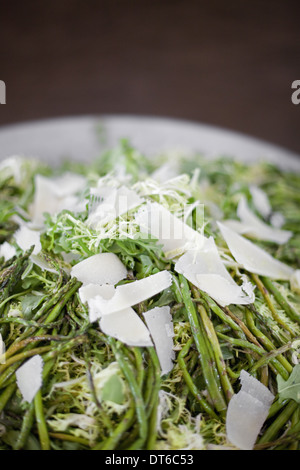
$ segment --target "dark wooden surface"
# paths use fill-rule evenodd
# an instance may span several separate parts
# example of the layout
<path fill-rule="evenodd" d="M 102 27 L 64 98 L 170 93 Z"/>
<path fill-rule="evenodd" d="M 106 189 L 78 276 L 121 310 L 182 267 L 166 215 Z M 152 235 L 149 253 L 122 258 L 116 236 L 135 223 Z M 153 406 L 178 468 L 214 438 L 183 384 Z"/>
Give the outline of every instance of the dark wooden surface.
<path fill-rule="evenodd" d="M 258 0 L 245 1 L 157 0 L 77 0 L 12 2 L 0 1 L 0 78 L 7 83 L 7 105 L 0 105 L 0 125 L 51 117 L 84 114 L 134 114 L 173 117 L 193 120 L 232 129 L 270 141 L 300 153 L 300 105 L 294 105 L 291 100 L 291 83 L 300 77 L 300 1 Z"/>

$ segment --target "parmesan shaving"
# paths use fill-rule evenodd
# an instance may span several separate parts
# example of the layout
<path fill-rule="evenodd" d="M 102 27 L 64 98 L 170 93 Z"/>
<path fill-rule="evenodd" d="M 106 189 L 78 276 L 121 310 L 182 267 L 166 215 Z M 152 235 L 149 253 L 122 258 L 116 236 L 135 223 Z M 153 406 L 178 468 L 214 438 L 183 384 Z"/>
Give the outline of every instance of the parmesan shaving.
<path fill-rule="evenodd" d="M 148 311 L 143 314 L 153 340 L 158 357 L 161 367 L 161 375 L 164 375 L 170 372 L 173 368 L 173 361 L 175 358 L 175 353 L 173 349 L 173 337 L 174 335 L 172 317 L 170 313 L 170 307 L 166 306 L 162 307 L 156 307 Z"/>
<path fill-rule="evenodd" d="M 32 254 L 34 255 L 38 255 L 42 249 L 41 243 L 40 240 L 40 232 L 35 230 L 29 229 L 27 226 L 23 225 L 15 232 L 14 237 L 16 242 L 20 248 L 24 251 L 30 249 L 34 244 L 34 248 Z"/>
<path fill-rule="evenodd" d="M 25 251 L 29 249 L 34 245 L 34 248 L 30 258 L 31 261 L 42 269 L 54 273 L 58 272 L 53 268 L 52 268 L 46 260 L 42 258 L 41 252 L 42 248 L 40 240 L 40 232 L 36 230 L 32 230 L 25 225 L 23 225 L 15 232 L 14 237 L 16 242 L 21 249 Z"/>
<path fill-rule="evenodd" d="M 269 199 L 267 195 L 262 189 L 255 185 L 250 185 L 249 188 L 254 206 L 258 213 L 261 214 L 264 219 L 268 219 L 272 213 L 272 208 L 270 204 Z"/>
<path fill-rule="evenodd" d="M 272 226 L 268 225 L 258 218 L 249 208 L 246 201 L 245 197 L 242 197 L 239 203 L 237 211 L 240 221 L 236 220 L 225 220 L 221 223 L 240 234 L 245 235 L 249 237 L 272 242 L 279 244 L 283 244 L 287 242 L 292 236 L 292 232 L 285 230 L 281 230 Z"/>
<path fill-rule="evenodd" d="M 79 291 L 79 295 L 82 302 L 88 304 L 89 315 L 89 319 L 91 323 L 98 320 L 101 315 L 101 309 L 98 304 L 97 300 L 93 301 L 99 297 L 106 300 L 111 299 L 115 293 L 115 289 L 114 285 L 103 285 L 87 284 L 80 287 Z"/>
<path fill-rule="evenodd" d="M 293 269 L 272 257 L 271 255 L 247 239 L 238 234 L 222 223 L 218 222 L 218 226 L 227 245 L 232 255 L 239 265 L 247 271 L 279 280 L 289 280 L 293 273 Z"/>
<path fill-rule="evenodd" d="M 86 284 L 81 286 L 78 291 L 80 298 L 83 303 L 89 302 L 90 299 L 95 297 L 99 295 L 106 299 L 110 299 L 114 294 L 116 288 L 112 285 L 101 285 L 95 284 L 89 283 L 91 284 Z"/>
<path fill-rule="evenodd" d="M 151 177 L 155 180 L 160 183 L 163 183 L 178 176 L 179 170 L 178 166 L 176 161 L 172 160 L 165 163 L 158 168 L 152 173 Z"/>
<path fill-rule="evenodd" d="M 24 400 L 25 401 L 30 403 L 31 402 L 42 385 L 43 358 L 39 355 L 35 355 L 28 360 L 22 365 L 17 369 L 16 374 L 17 384 Z"/>
<path fill-rule="evenodd" d="M 44 213 L 48 213 L 52 215 L 56 213 L 59 199 L 53 188 L 51 180 L 41 175 L 36 175 L 35 180 L 35 193 L 33 203 L 30 208 L 30 213 L 32 221 L 33 227 L 39 228 L 43 227 L 44 219 Z"/>
<path fill-rule="evenodd" d="M 295 293 L 300 294 L 300 269 L 296 269 L 298 270 L 295 270 L 291 277 L 290 282 L 291 288 Z"/>
<path fill-rule="evenodd" d="M 6 241 L 0 245 L 0 258 L 3 257 L 6 262 L 8 260 L 17 254 L 15 248 Z"/>
<path fill-rule="evenodd" d="M 13 155 L 9 157 L 0 162 L 0 173 L 2 178 L 4 179 L 8 179 L 9 177 L 13 177 L 15 181 L 16 184 L 19 185 L 22 183 L 22 170 L 23 158 L 19 156 L 15 155 Z"/>
<path fill-rule="evenodd" d="M 140 231 L 148 235 L 150 234 L 158 240 L 159 244 L 161 244 L 167 257 L 172 258 L 181 254 L 187 250 L 196 246 L 200 246 L 204 243 L 205 237 L 175 216 L 167 209 L 163 206 L 157 203 L 148 203 L 138 211 L 135 217 L 136 221 L 140 228 Z"/>
<path fill-rule="evenodd" d="M 273 212 L 270 217 L 270 222 L 273 227 L 280 228 L 284 225 L 285 221 L 285 218 L 281 213 L 277 212 Z"/>
<path fill-rule="evenodd" d="M 231 398 L 228 406 L 226 418 L 226 427 L 227 437 L 230 442 L 238 448 L 242 450 L 252 450 L 254 446 L 260 431 L 268 415 L 269 409 L 274 399 L 273 394 L 260 382 L 243 369 L 240 374 L 241 390 Z"/>
<path fill-rule="evenodd" d="M 84 190 L 86 185 L 86 178 L 80 174 L 69 172 L 63 172 L 65 173 L 61 176 L 50 178 L 48 180 L 53 189 L 53 193 L 60 198 L 64 198 L 75 194 Z"/>
<path fill-rule="evenodd" d="M 5 343 L 4 343 L 1 332 L 0 334 L 0 364 L 4 364 L 6 361 L 5 355 L 6 351 Z"/>
<path fill-rule="evenodd" d="M 48 178 L 38 174 L 35 178 L 35 189 L 34 200 L 30 208 L 30 213 L 32 220 L 32 224 L 33 228 L 42 228 L 44 221 L 44 213 L 49 213 L 50 215 L 54 215 L 64 209 L 73 210 L 83 210 L 85 205 L 84 201 L 80 200 L 76 195 L 84 190 L 86 184 L 86 180 L 83 176 L 71 173 L 64 173 L 64 175 L 54 178 Z"/>
<path fill-rule="evenodd" d="M 71 270 L 71 276 L 76 278 L 85 285 L 86 284 L 116 284 L 127 277 L 127 270 L 124 264 L 120 260 L 116 254 L 112 253 L 99 253 L 91 256 L 73 266 Z"/>
<path fill-rule="evenodd" d="M 162 271 L 142 279 L 121 285 L 117 286 L 114 294 L 112 298 L 107 300 L 103 296 L 99 295 L 89 300 L 89 307 L 94 312 L 98 312 L 99 317 L 104 315 L 111 314 L 135 305 L 151 297 L 168 288 L 172 283 L 172 275 L 167 271 Z"/>
<path fill-rule="evenodd" d="M 243 288 L 245 281 L 242 286 L 238 286 L 228 272 L 221 259 L 214 241 L 212 237 L 206 240 L 202 250 L 190 250 L 179 258 L 175 265 L 175 270 L 185 276 L 190 282 L 209 295 L 222 306 L 226 306 L 232 304 L 246 304 L 253 303 L 255 296 L 248 282 L 245 289 Z"/>
<path fill-rule="evenodd" d="M 96 228 L 98 223 L 106 223 L 124 214 L 142 204 L 145 201 L 136 192 L 124 186 L 117 189 L 105 186 L 104 188 L 98 187 L 100 188 L 94 188 L 92 195 L 95 197 L 99 197 L 101 200 L 90 213 L 87 222 L 91 227 Z"/>
<path fill-rule="evenodd" d="M 272 241 L 279 244 L 284 244 L 290 239 L 292 235 L 292 231 L 282 230 L 278 229 L 274 227 L 268 225 L 258 218 L 249 208 L 245 197 L 242 197 L 238 205 L 237 214 L 241 221 L 241 225 L 243 229 L 243 233 L 257 238 L 263 240 Z"/>
<path fill-rule="evenodd" d="M 100 329 L 106 334 L 113 337 L 130 346 L 148 347 L 153 345 L 150 336 L 150 334 L 146 326 L 141 319 L 133 309 L 129 307 L 123 310 L 102 317 L 99 323 Z"/>
<path fill-rule="evenodd" d="M 56 269 L 51 267 L 48 262 L 41 257 L 41 255 L 31 255 L 30 258 L 33 263 L 38 266 L 43 270 L 54 273 L 58 273 Z"/>

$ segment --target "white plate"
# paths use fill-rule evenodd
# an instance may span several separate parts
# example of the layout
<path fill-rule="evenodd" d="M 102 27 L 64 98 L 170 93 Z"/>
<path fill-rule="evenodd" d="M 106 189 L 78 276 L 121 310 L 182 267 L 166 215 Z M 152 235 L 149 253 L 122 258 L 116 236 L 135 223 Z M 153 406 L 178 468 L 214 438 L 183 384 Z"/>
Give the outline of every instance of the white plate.
<path fill-rule="evenodd" d="M 180 120 L 143 116 L 110 115 L 106 116 L 84 116 L 45 120 L 0 127 L 0 160 L 11 155 L 33 156 L 54 163 L 65 157 L 71 158 L 78 161 L 89 161 L 106 148 L 115 147 L 121 138 L 128 138 L 132 145 L 148 155 L 167 150 L 182 150 L 188 153 L 200 152 L 208 157 L 225 155 L 249 162 L 260 160 L 265 160 L 276 164 L 285 169 L 300 171 L 300 155 L 267 142 L 235 132 L 199 123 Z"/>

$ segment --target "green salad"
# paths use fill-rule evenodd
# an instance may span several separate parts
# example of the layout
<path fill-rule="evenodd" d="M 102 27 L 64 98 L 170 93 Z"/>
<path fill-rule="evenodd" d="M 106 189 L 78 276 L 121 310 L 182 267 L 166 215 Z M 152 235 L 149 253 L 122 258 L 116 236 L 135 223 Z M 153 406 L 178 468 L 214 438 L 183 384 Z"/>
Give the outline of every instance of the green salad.
<path fill-rule="evenodd" d="M 280 450 L 300 450 L 300 173 L 285 172 L 267 162 L 247 164 L 228 157 L 209 159 L 197 154 L 164 153 L 148 158 L 122 139 L 118 147 L 106 151 L 91 163 L 64 161 L 57 168 L 30 158 L 10 157 L 0 162 L 0 449 L 5 450 Z"/>

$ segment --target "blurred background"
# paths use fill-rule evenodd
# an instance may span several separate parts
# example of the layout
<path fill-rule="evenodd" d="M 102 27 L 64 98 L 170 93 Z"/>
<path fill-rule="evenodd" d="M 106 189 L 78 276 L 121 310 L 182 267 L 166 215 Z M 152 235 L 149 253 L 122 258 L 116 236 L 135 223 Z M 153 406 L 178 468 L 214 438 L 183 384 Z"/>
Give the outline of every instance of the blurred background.
<path fill-rule="evenodd" d="M 300 153 L 300 106 L 292 103 L 292 82 L 300 78 L 300 0 L 244 1 L 198 0 L 65 0 L 11 2 L 1 1 L 0 14 L 0 79 L 6 83 L 7 92 L 6 105 L 0 105 L 0 125 L 47 118 L 78 115 L 124 114 L 169 117 L 191 120 L 237 131 L 263 139 Z"/>

